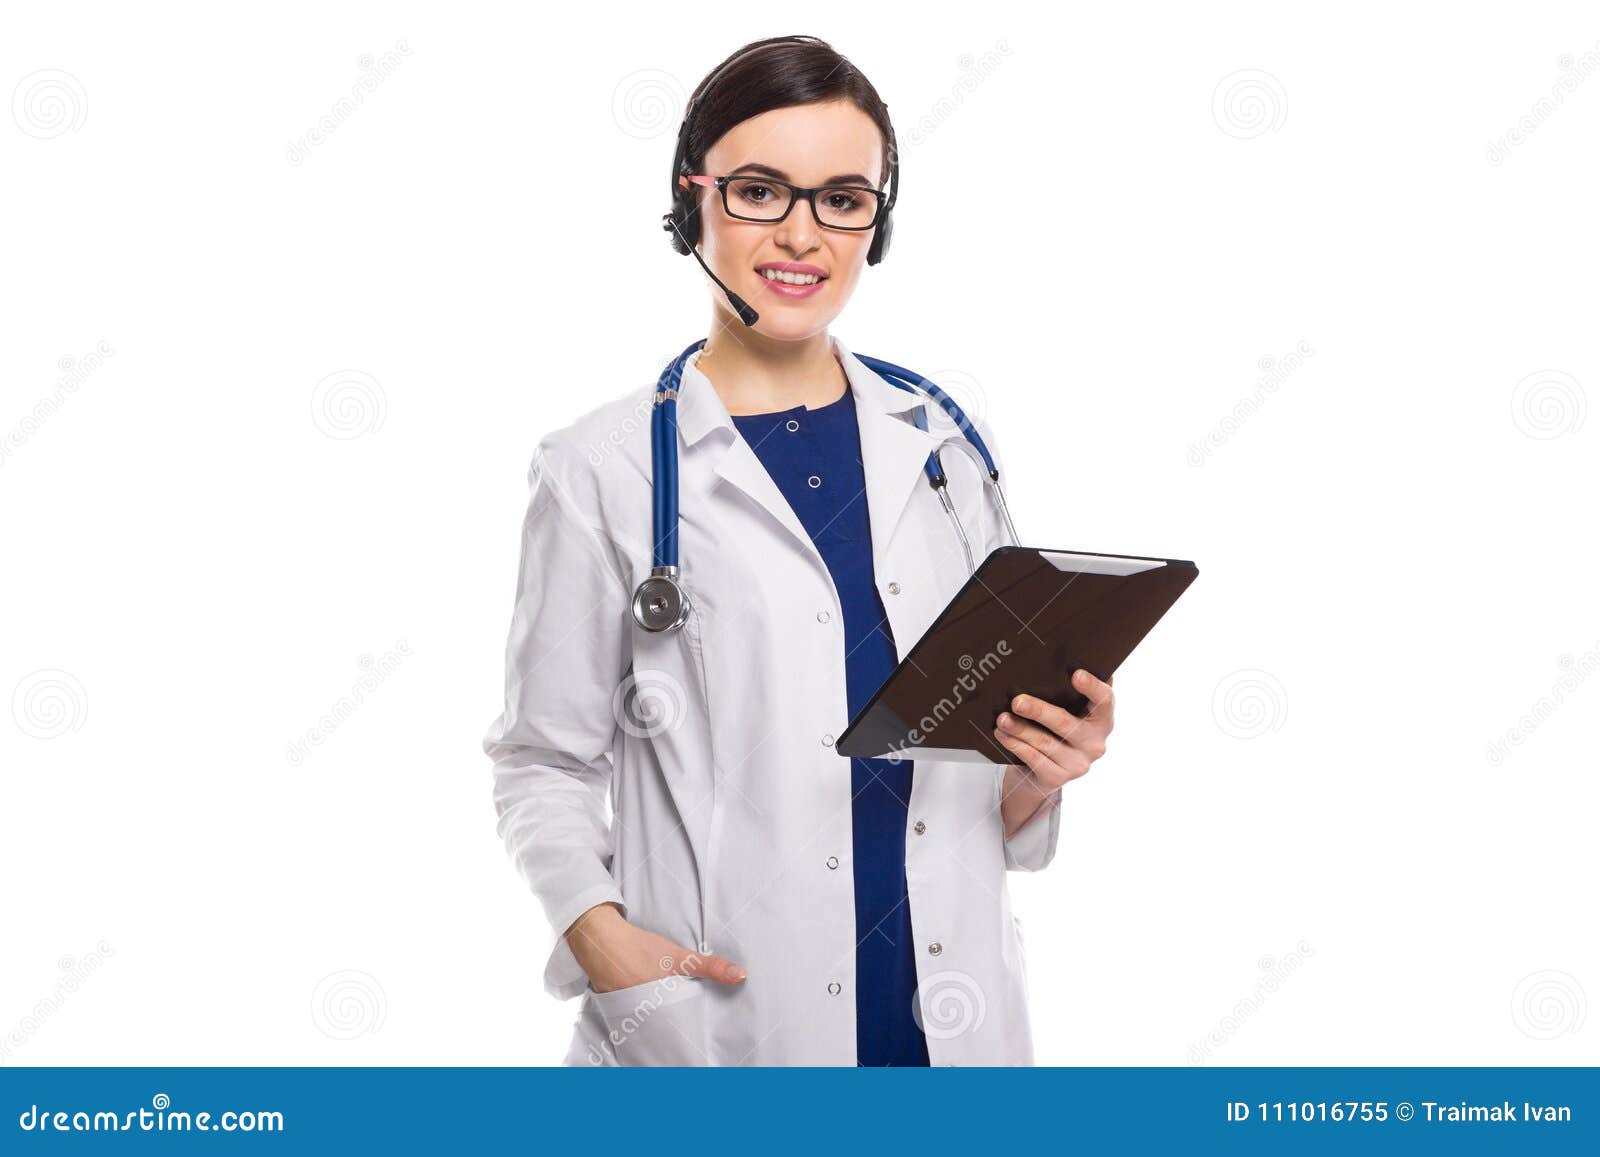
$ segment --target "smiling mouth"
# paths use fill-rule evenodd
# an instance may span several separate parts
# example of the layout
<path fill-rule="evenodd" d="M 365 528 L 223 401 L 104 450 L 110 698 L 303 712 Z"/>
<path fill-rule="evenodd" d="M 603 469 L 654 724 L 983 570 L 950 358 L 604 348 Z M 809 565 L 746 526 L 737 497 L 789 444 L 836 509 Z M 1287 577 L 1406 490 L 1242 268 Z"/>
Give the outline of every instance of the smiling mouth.
<path fill-rule="evenodd" d="M 794 273 L 769 268 L 756 270 L 757 274 L 769 281 L 777 281 L 785 284 L 802 286 L 816 284 L 826 279 L 826 275 L 821 275 L 809 273 Z"/>

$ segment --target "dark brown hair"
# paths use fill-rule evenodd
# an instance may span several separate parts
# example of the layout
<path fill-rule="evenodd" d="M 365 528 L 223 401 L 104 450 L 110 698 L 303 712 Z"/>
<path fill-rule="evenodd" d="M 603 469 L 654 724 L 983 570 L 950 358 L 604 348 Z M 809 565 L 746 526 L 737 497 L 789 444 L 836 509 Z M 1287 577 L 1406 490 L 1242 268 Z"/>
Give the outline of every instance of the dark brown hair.
<path fill-rule="evenodd" d="M 869 116 L 880 130 L 883 142 L 880 188 L 894 168 L 895 139 L 888 109 L 865 74 L 823 40 L 811 37 L 777 37 L 745 44 L 710 71 L 695 89 L 687 106 L 694 111 L 683 153 L 683 175 L 702 173 L 706 155 L 718 139 L 737 124 L 771 110 L 816 102 L 847 100 Z"/>

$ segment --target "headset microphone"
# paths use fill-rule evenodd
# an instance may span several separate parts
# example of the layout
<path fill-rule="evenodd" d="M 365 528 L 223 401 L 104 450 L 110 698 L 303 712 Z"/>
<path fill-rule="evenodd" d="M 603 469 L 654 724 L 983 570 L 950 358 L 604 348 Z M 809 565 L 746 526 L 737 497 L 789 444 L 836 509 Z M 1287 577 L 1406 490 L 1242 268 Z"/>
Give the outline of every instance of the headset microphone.
<path fill-rule="evenodd" d="M 740 297 L 725 285 L 712 271 L 700 255 L 697 248 L 690 245 L 669 214 L 663 215 L 663 229 L 675 232 L 708 275 L 726 295 L 730 304 L 746 327 L 753 326 L 759 318 L 759 314 Z"/>

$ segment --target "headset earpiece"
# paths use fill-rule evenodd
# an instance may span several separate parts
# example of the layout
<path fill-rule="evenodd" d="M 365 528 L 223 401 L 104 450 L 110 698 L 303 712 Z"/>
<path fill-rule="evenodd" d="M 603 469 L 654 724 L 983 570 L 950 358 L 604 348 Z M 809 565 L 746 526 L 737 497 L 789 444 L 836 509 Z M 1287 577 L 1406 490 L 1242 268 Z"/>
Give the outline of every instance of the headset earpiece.
<path fill-rule="evenodd" d="M 696 189 L 691 186 L 686 189 L 681 187 L 674 193 L 672 210 L 663 217 L 663 228 L 669 232 L 669 239 L 674 251 L 687 257 L 698 240 L 698 214 L 696 210 Z"/>
<path fill-rule="evenodd" d="M 900 183 L 898 149 L 897 141 L 891 121 L 888 128 L 887 168 L 888 188 L 888 201 L 882 212 L 882 216 L 875 229 L 873 239 L 868 251 L 867 261 L 870 266 L 881 262 L 887 254 L 893 231 L 892 211 L 897 200 Z"/>
<path fill-rule="evenodd" d="M 868 250 L 867 261 L 868 265 L 875 265 L 881 262 L 886 254 L 892 233 L 892 209 L 884 213 L 882 219 L 875 228 L 873 240 Z"/>

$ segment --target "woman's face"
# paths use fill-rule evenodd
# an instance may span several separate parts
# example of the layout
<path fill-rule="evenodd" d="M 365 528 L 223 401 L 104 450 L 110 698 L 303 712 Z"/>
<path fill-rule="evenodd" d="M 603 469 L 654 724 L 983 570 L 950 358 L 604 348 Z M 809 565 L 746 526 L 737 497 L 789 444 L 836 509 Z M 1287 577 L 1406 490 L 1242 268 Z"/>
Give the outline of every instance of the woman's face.
<path fill-rule="evenodd" d="M 875 230 L 848 231 L 820 226 L 809 205 L 798 200 L 782 222 L 752 222 L 730 217 L 716 188 L 696 187 L 700 198 L 701 254 L 718 276 L 761 315 L 753 330 L 775 340 L 800 340 L 825 331 L 850 298 L 864 263 Z M 775 109 L 740 123 L 723 135 L 709 151 L 702 172 L 715 176 L 754 172 L 804 187 L 845 184 L 881 187 L 883 137 L 870 117 L 850 101 L 834 101 Z M 810 287 L 771 282 L 762 270 L 769 267 L 816 275 L 822 280 Z M 715 306 L 726 314 L 726 325 L 743 328 L 721 291 L 707 281 Z"/>

